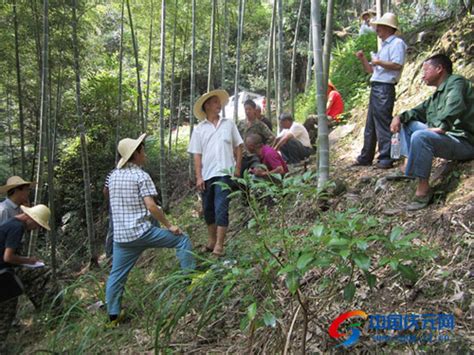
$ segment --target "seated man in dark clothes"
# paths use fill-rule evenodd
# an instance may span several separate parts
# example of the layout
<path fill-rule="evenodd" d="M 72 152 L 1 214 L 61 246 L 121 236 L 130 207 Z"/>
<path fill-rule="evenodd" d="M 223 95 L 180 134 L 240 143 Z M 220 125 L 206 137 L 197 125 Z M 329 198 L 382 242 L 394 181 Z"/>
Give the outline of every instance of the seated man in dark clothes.
<path fill-rule="evenodd" d="M 314 151 L 311 145 L 309 135 L 305 127 L 301 124 L 294 121 L 290 113 L 282 113 L 279 118 L 282 130 L 276 139 L 276 142 L 274 146 L 275 150 L 281 151 L 283 157 L 288 164 L 296 164 L 310 156 Z"/>
<path fill-rule="evenodd" d="M 282 176 L 288 173 L 288 169 L 287 165 L 283 159 L 278 152 L 268 145 L 263 144 L 261 136 L 257 134 L 251 134 L 246 138 L 245 143 L 246 147 L 249 152 L 259 157 L 260 162 L 266 166 L 267 170 L 265 170 L 259 167 L 252 168 L 250 172 L 259 177 L 267 177 L 273 174 L 281 174 Z"/>
<path fill-rule="evenodd" d="M 17 252 L 21 247 L 21 242 L 24 232 L 41 228 L 50 229 L 48 222 L 50 215 L 50 211 L 48 207 L 44 205 L 39 205 L 30 208 L 21 206 L 23 212 L 11 218 L 0 226 L 0 270 L 9 269 L 13 269 L 15 273 L 20 279 L 24 287 L 24 291 L 35 307 L 38 308 L 50 306 L 53 301 L 58 294 L 58 290 L 50 285 L 51 272 L 46 267 L 41 267 L 40 261 L 35 257 L 26 257 L 18 255 Z M 12 297 L 0 303 L 0 353 L 4 350 L 6 340 L 16 313 L 18 301 L 18 297 Z M 34 264 L 38 268 L 31 268 Z M 3 288 L 0 292 L 7 292 Z M 24 266 L 30 266 L 30 269 Z"/>

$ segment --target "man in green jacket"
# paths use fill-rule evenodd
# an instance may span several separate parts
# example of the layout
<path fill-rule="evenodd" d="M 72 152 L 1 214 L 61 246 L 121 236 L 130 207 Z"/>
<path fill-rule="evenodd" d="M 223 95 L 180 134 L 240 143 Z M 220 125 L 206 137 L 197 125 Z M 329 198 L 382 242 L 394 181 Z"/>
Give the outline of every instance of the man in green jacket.
<path fill-rule="evenodd" d="M 423 67 L 423 79 L 428 86 L 435 86 L 436 90 L 431 97 L 416 107 L 393 118 L 390 128 L 392 133 L 401 132 L 401 155 L 407 157 L 404 171 L 406 176 L 418 178 L 419 181 L 413 202 L 408 206 L 407 210 L 416 210 L 426 207 L 431 201 L 433 194 L 429 185 L 429 178 L 431 170 L 433 156 L 451 160 L 467 160 L 474 159 L 474 91 L 472 83 L 465 78 L 459 75 L 452 74 L 452 62 L 445 54 L 437 54 L 425 60 Z"/>

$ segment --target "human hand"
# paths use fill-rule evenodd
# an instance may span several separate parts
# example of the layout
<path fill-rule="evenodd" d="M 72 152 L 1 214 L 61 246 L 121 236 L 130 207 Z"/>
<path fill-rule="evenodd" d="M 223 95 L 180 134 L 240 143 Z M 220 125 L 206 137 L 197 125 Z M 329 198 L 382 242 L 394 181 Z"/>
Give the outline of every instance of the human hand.
<path fill-rule="evenodd" d="M 253 173 L 253 174 L 259 177 L 264 176 L 265 174 L 264 170 L 263 170 L 259 168 L 254 168 Z"/>
<path fill-rule="evenodd" d="M 182 234 L 182 230 L 177 226 L 172 225 L 167 229 L 175 235 L 179 235 Z"/>
<path fill-rule="evenodd" d="M 242 175 L 240 173 L 241 169 L 240 167 L 236 167 L 234 171 L 233 176 L 238 178 Z"/>
<path fill-rule="evenodd" d="M 37 263 L 35 262 L 41 261 L 38 258 L 34 257 L 29 257 L 27 260 L 26 264 L 31 264 L 33 265 Z"/>
<path fill-rule="evenodd" d="M 355 55 L 359 60 L 363 60 L 361 59 L 365 58 L 365 56 L 362 50 L 360 50 L 356 52 Z"/>
<path fill-rule="evenodd" d="M 393 118 L 390 125 L 390 130 L 392 133 L 396 133 L 400 131 L 401 125 L 401 121 L 400 116 L 396 115 L 398 116 L 393 117 Z"/>
<path fill-rule="evenodd" d="M 202 177 L 198 178 L 197 177 L 196 183 L 196 187 L 199 192 L 203 192 L 205 189 L 205 183 Z"/>
<path fill-rule="evenodd" d="M 442 130 L 444 129 L 438 128 L 428 128 L 428 130 L 429 130 L 436 133 L 440 134 L 444 134 L 442 135 L 446 134 L 446 131 Z"/>

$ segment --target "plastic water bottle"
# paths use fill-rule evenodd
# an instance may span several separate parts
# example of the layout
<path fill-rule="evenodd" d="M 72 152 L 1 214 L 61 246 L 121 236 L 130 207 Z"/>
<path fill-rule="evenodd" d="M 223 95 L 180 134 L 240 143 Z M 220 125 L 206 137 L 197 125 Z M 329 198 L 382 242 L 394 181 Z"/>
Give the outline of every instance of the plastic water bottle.
<path fill-rule="evenodd" d="M 400 153 L 401 149 L 399 133 L 394 133 L 391 138 L 391 154 L 390 154 L 392 159 L 399 159 L 400 157 Z"/>

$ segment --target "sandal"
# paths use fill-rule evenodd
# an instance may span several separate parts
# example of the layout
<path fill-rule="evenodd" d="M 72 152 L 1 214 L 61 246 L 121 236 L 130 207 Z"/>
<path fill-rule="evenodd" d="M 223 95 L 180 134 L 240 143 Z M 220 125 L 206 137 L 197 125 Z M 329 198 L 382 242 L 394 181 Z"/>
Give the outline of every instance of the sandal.
<path fill-rule="evenodd" d="M 430 190 L 426 195 L 422 196 L 415 196 L 412 202 L 408 205 L 407 206 L 407 211 L 414 211 L 422 209 L 427 207 L 432 200 L 434 194 L 432 190 Z"/>
<path fill-rule="evenodd" d="M 213 252 L 213 248 L 209 248 L 206 244 L 206 246 L 204 246 L 201 248 L 201 252 L 206 253 L 211 253 Z"/>
<path fill-rule="evenodd" d="M 219 252 L 213 251 L 212 250 L 212 255 L 218 258 L 225 256 L 225 254 L 224 250 L 223 250 Z"/>

